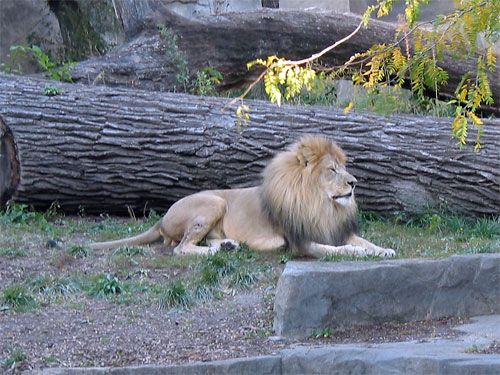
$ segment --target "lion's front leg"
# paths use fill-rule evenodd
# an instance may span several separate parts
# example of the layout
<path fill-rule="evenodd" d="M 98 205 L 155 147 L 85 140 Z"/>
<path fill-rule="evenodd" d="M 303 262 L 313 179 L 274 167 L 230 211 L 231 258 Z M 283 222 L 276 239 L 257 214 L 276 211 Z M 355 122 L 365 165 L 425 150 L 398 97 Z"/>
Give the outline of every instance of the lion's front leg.
<path fill-rule="evenodd" d="M 368 255 L 366 248 L 349 244 L 344 245 L 340 246 L 336 246 L 326 245 L 312 242 L 303 247 L 304 255 L 310 256 L 318 258 L 331 255 L 342 255 L 358 257 L 362 257 Z"/>
<path fill-rule="evenodd" d="M 383 248 L 376 245 L 356 235 L 352 235 L 346 243 L 355 246 L 365 248 L 367 252 L 367 255 L 372 255 L 386 257 L 395 257 L 396 253 L 393 249 Z"/>

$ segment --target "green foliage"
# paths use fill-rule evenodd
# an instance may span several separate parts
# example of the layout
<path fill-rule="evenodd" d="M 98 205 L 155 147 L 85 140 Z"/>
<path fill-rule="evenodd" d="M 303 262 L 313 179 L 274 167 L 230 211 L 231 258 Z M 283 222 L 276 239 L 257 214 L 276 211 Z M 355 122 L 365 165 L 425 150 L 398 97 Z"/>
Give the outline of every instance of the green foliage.
<path fill-rule="evenodd" d="M 241 126 L 246 126 L 250 117 L 249 112 L 250 114 L 250 110 L 249 106 L 243 104 L 239 105 L 236 111 L 237 119 L 237 125 L 238 131 L 241 131 Z"/>
<path fill-rule="evenodd" d="M 432 233 L 451 233 L 458 238 L 464 241 L 472 238 L 493 239 L 500 239 L 500 217 L 488 217 L 476 218 L 464 216 L 444 210 L 439 210 L 428 208 L 423 210 L 415 212 L 400 211 L 394 212 L 394 220 L 396 223 L 411 227 L 425 228 Z"/>
<path fill-rule="evenodd" d="M 180 279 L 175 282 L 171 282 L 166 290 L 159 300 L 159 309 L 164 310 L 162 309 L 178 307 L 186 309 L 190 307 L 192 303 L 192 297 L 190 292 L 186 286 Z"/>
<path fill-rule="evenodd" d="M 16 349 L 11 353 L 9 358 L 4 359 L 2 362 L 2 367 L 5 369 L 11 369 L 15 368 L 16 365 L 19 364 L 27 359 L 27 357 L 20 349 Z"/>
<path fill-rule="evenodd" d="M 165 43 L 166 53 L 169 57 L 176 70 L 176 78 L 182 92 L 190 92 L 196 95 L 205 96 L 213 96 L 217 95 L 217 86 L 221 84 L 223 77 L 219 71 L 211 67 L 206 67 L 200 71 L 197 72 L 195 79 L 191 82 L 190 77 L 190 72 L 187 59 L 185 53 L 178 47 L 178 36 L 171 30 L 163 24 L 159 24 L 157 26 L 161 36 Z"/>
<path fill-rule="evenodd" d="M 19 60 L 22 59 L 31 59 L 35 61 L 45 74 L 48 79 L 59 81 L 64 81 L 71 82 L 72 80 L 70 72 L 70 67 L 75 63 L 63 63 L 51 60 L 50 56 L 45 53 L 36 45 L 29 47 L 22 45 L 15 45 L 10 47 L 11 54 L 9 55 L 13 63 L 7 64 L 4 70 L 8 73 L 13 73 L 22 74 L 22 69 Z"/>
<path fill-rule="evenodd" d="M 21 283 L 16 283 L 2 290 L 2 303 L 12 308 L 17 311 L 24 312 L 36 308 L 38 304 L 36 302 L 33 297 L 30 293 L 25 285 Z"/>
<path fill-rule="evenodd" d="M 216 87 L 222 83 L 223 77 L 221 73 L 217 70 L 211 67 L 207 67 L 197 73 L 196 80 L 192 83 L 192 87 L 191 92 L 196 95 L 203 96 L 216 96 L 217 92 Z"/>
<path fill-rule="evenodd" d="M 235 269 L 231 276 L 229 280 L 229 286 L 233 288 L 240 289 L 248 289 L 257 281 L 257 277 L 256 272 L 247 266 L 240 266 Z"/>
<path fill-rule="evenodd" d="M 64 278 L 55 277 L 49 274 L 42 274 L 33 276 L 27 280 L 25 284 L 29 290 L 33 292 L 48 295 L 61 295 L 72 294 L 76 293 L 80 291 L 80 286 L 78 282 L 69 277 L 62 277 Z"/>
<path fill-rule="evenodd" d="M 83 245 L 73 245 L 68 248 L 67 253 L 71 256 L 75 258 L 83 258 L 87 257 L 90 253 L 90 249 L 87 247 Z"/>
<path fill-rule="evenodd" d="M 365 52 L 353 55 L 343 66 L 332 68 L 329 73 L 336 77 L 351 77 L 354 84 L 364 86 L 371 93 L 379 93 L 384 87 L 393 86 L 398 90 L 404 83 L 409 83 L 414 97 L 421 107 L 428 108 L 449 114 L 449 108 L 442 111 L 442 107 L 437 100 L 440 87 L 448 83 L 448 72 L 441 66 L 445 51 L 451 52 L 456 59 L 465 59 L 477 52 L 477 40 L 481 36 L 490 47 L 478 56 L 474 76 L 472 72 L 466 74 L 457 88 L 455 99 L 448 102 L 456 107 L 451 132 L 458 139 L 460 148 L 467 142 L 469 124 L 473 124 L 477 130 L 474 149 L 479 150 L 481 146 L 482 122 L 477 113 L 481 107 L 493 104 L 493 98 L 487 73 L 496 71 L 496 59 L 491 46 L 500 39 L 500 1 L 463 0 L 455 2 L 455 10 L 447 16 L 437 16 L 430 30 L 419 22 L 421 7 L 429 3 L 429 0 L 406 0 L 405 16 L 407 21 L 400 25 L 392 43 L 375 45 Z M 302 93 L 303 89 L 310 91 L 317 76 L 316 70 L 324 68 L 312 65 L 320 57 L 354 35 L 356 31 L 349 36 L 307 59 L 296 61 L 285 60 L 276 56 L 251 61 L 246 65 L 249 69 L 255 65 L 263 65 L 265 70 L 258 79 L 264 81 L 265 89 L 270 101 L 281 105 L 283 98 L 289 100 Z M 388 14 L 396 0 L 381 0 L 376 4 L 368 7 L 357 30 L 363 25 L 367 25 L 372 14 L 376 11 L 377 18 Z M 393 101 L 389 106 L 382 100 L 373 99 L 372 107 L 378 110 L 397 105 L 397 97 L 385 96 Z M 229 106 L 249 93 L 248 89 L 239 97 L 230 102 Z M 434 92 L 435 99 L 429 99 L 428 92 Z M 348 104 L 346 112 L 355 106 L 352 102 Z M 238 109 L 240 113 L 243 102 Z"/>
<path fill-rule="evenodd" d="M 280 106 L 282 102 L 282 98 L 290 99 L 302 91 L 303 87 L 309 90 L 312 88 L 312 82 L 316 76 L 316 72 L 312 69 L 300 65 L 276 56 L 270 56 L 267 60 L 257 59 L 247 64 L 248 69 L 256 65 L 261 65 L 267 68 L 264 77 L 265 90 L 269 97 L 271 102 L 276 103 Z"/>
<path fill-rule="evenodd" d="M 328 327 L 327 327 L 323 329 L 315 329 L 311 334 L 311 338 L 317 338 L 315 339 L 324 338 L 328 338 L 332 334 L 332 330 Z"/>
<path fill-rule="evenodd" d="M 94 296 L 99 297 L 104 297 L 117 295 L 124 292 L 122 284 L 117 278 L 109 274 L 100 274 L 95 276 L 94 276 L 90 283 L 87 287 L 88 293 Z"/>
<path fill-rule="evenodd" d="M 42 95 L 51 97 L 52 96 L 62 95 L 63 93 L 62 89 L 50 85 L 46 85 L 43 92 L 42 91 Z"/>
<path fill-rule="evenodd" d="M 9 223 L 26 225 L 31 224 L 37 222 L 47 222 L 43 214 L 29 210 L 28 205 L 24 204 L 18 204 L 12 201 L 7 204 L 5 211 L 0 211 L 0 220 Z"/>
<path fill-rule="evenodd" d="M 148 254 L 149 250 L 145 247 L 137 246 L 122 246 L 114 250 L 113 255 L 124 255 L 128 257 L 140 256 L 144 256 Z"/>
<path fill-rule="evenodd" d="M 0 257 L 6 257 L 9 259 L 11 259 L 19 257 L 24 257 L 27 255 L 25 250 L 19 249 L 10 248 L 8 249 L 0 249 Z"/>
<path fill-rule="evenodd" d="M 359 257 L 348 255 L 326 255 L 328 256 L 321 257 L 318 261 L 325 262 L 334 262 L 355 261 L 379 261 L 384 260 L 382 257 L 378 256 L 365 256 Z"/>
<path fill-rule="evenodd" d="M 166 53 L 170 58 L 177 72 L 176 77 L 177 81 L 180 85 L 183 92 L 188 92 L 190 73 L 188 65 L 187 59 L 184 53 L 178 46 L 178 36 L 169 29 L 163 24 L 159 24 L 158 27 L 160 34 L 165 42 L 166 46 Z"/>
<path fill-rule="evenodd" d="M 247 289 L 258 280 L 259 270 L 252 266 L 253 257 L 253 253 L 246 244 L 242 244 L 238 250 L 221 250 L 214 254 L 199 257 L 198 263 L 193 267 L 196 271 L 196 278 L 190 282 L 184 282 L 180 279 L 174 282 L 171 282 L 169 286 L 159 299 L 159 306 L 161 309 L 178 307 L 183 308 L 188 308 L 198 301 L 206 302 L 215 296 L 221 294 L 223 290 L 227 291 L 233 289 Z"/>

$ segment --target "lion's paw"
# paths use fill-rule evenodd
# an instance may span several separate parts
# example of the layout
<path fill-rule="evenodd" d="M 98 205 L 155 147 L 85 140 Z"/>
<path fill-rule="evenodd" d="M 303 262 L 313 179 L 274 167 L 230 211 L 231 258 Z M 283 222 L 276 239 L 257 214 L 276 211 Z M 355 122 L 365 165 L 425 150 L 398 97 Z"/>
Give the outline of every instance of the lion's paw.
<path fill-rule="evenodd" d="M 372 255 L 380 256 L 382 257 L 389 258 L 396 257 L 396 253 L 393 249 L 387 248 L 381 248 L 379 247 L 374 251 Z"/>
<path fill-rule="evenodd" d="M 369 255 L 369 251 L 366 248 L 358 246 L 352 245 L 347 245 L 345 246 L 346 254 L 356 257 L 364 257 L 368 255 Z"/>
<path fill-rule="evenodd" d="M 231 251 L 236 249 L 239 248 L 240 245 L 238 241 L 232 240 L 224 240 L 220 245 L 220 249 L 226 251 Z"/>

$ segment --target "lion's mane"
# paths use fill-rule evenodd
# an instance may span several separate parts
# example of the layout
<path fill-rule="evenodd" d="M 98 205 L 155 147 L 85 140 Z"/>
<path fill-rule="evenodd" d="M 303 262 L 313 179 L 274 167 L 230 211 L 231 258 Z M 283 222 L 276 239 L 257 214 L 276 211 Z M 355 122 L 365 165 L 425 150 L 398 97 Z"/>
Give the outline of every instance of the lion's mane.
<path fill-rule="evenodd" d="M 329 154 L 345 165 L 346 157 L 341 148 L 331 141 L 323 137 L 304 136 L 287 151 L 277 154 L 263 172 L 263 181 L 260 191 L 261 204 L 264 210 L 273 224 L 284 231 L 285 237 L 291 248 L 298 249 L 306 243 L 313 242 L 336 246 L 344 245 L 346 241 L 357 229 L 357 211 L 356 204 L 345 206 L 334 204 L 321 189 L 319 181 L 321 169 L 320 162 L 325 155 Z"/>

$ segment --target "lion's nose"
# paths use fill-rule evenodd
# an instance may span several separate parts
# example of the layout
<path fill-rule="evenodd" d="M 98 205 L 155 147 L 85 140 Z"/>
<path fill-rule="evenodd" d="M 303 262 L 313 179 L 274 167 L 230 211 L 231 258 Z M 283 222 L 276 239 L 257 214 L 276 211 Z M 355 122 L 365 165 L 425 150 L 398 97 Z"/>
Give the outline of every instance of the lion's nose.
<path fill-rule="evenodd" d="M 355 187 L 357 182 L 356 178 L 355 178 L 352 176 L 351 175 L 348 181 L 348 184 L 353 188 Z"/>

